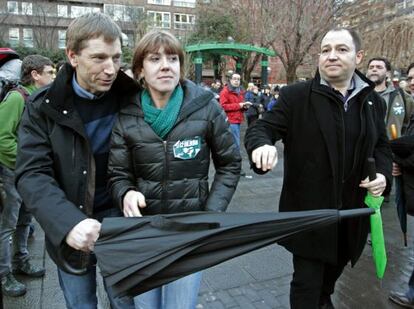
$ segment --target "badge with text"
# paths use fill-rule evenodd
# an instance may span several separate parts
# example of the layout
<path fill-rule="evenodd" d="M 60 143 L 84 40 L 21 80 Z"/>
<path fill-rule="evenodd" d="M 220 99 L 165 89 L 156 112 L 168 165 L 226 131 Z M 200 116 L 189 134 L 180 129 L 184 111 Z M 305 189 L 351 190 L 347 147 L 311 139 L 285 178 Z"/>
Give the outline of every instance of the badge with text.
<path fill-rule="evenodd" d="M 180 140 L 175 143 L 173 147 L 174 157 L 180 159 L 187 160 L 195 158 L 199 152 L 201 148 L 201 138 L 199 137 L 196 137 L 192 138 L 180 141 Z"/>

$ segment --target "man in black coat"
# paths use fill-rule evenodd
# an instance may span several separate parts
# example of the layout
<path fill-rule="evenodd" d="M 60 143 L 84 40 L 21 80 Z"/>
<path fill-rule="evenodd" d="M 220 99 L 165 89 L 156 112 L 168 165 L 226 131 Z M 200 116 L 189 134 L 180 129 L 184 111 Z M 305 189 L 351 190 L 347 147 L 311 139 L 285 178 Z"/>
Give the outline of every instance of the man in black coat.
<path fill-rule="evenodd" d="M 21 121 L 19 135 L 19 144 L 16 167 L 16 181 L 17 187 L 26 205 L 45 231 L 47 251 L 58 267 L 59 282 L 68 308 L 97 308 L 96 285 L 96 260 L 92 252 L 100 231 L 102 218 L 123 215 L 113 203 L 107 188 L 107 170 L 111 131 L 118 112 L 122 106 L 135 101 L 139 88 L 138 84 L 119 70 L 121 62 L 121 31 L 118 25 L 106 15 L 99 13 L 83 15 L 73 20 L 68 28 L 66 36 L 67 41 L 66 54 L 69 61 L 59 72 L 55 80 L 50 87 L 34 94 L 26 108 Z M 134 308 L 131 300 L 127 303 L 113 297 L 108 289 L 109 300 L 112 308 Z M 79 275 L 71 273 L 72 269 L 87 269 L 86 273 Z M 70 267 L 62 261 L 69 263 Z"/>
<path fill-rule="evenodd" d="M 360 39 L 354 31 L 346 29 L 335 29 L 330 31 L 323 37 L 317 74 L 314 79 L 282 88 L 277 105 L 252 127 L 247 130 L 245 144 L 255 172 L 262 174 L 272 169 L 277 161 L 277 152 L 274 143 L 281 138 L 284 143 L 284 181 L 279 206 L 280 211 L 292 211 L 335 208 L 339 209 L 366 208 L 363 201 L 367 191 L 376 196 L 380 196 L 390 182 L 392 161 L 384 124 L 385 104 L 373 90 L 374 85 L 355 69 L 363 56 Z M 365 218 L 343 220 L 340 225 L 319 230 L 282 243 L 293 255 L 294 274 L 292 279 L 290 296 L 291 308 L 334 308 L 329 295 L 333 294 L 336 281 L 349 261 L 354 265 L 362 252 L 369 228 L 369 219 Z M 376 180 L 369 181 L 367 175 L 367 160 L 370 156 L 375 158 L 377 169 Z"/>

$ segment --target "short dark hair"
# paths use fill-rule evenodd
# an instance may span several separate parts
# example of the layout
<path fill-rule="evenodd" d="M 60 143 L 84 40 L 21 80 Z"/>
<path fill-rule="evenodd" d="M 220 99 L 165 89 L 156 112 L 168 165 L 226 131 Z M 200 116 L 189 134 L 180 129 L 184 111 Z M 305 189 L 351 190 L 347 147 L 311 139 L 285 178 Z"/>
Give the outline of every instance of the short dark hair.
<path fill-rule="evenodd" d="M 323 39 L 326 35 L 327 33 L 332 32 L 347 31 L 351 36 L 355 47 L 355 51 L 357 52 L 361 50 L 362 50 L 362 41 L 357 31 L 353 29 L 342 27 L 336 27 L 326 32 L 322 38 Z"/>
<path fill-rule="evenodd" d="M 412 63 L 408 66 L 407 73 L 408 75 L 409 73 L 409 71 L 414 68 L 414 62 Z"/>
<path fill-rule="evenodd" d="M 66 34 L 66 48 L 73 51 L 78 55 L 84 47 L 87 40 L 98 38 L 102 36 L 104 37 L 105 42 L 113 42 L 118 39 L 122 42 L 122 33 L 120 28 L 108 15 L 98 12 L 93 13 L 89 13 L 81 16 L 73 20 L 68 27 Z"/>
<path fill-rule="evenodd" d="M 40 74 L 42 74 L 45 66 L 53 66 L 53 62 L 48 58 L 40 55 L 28 55 L 23 59 L 21 69 L 21 84 L 25 85 L 29 85 L 34 84 L 35 81 L 33 79 L 31 73 L 33 70 Z"/>
<path fill-rule="evenodd" d="M 241 78 L 241 74 L 237 72 L 232 72 L 234 73 L 230 74 L 230 79 L 232 79 L 234 75 L 239 75 Z"/>
<path fill-rule="evenodd" d="M 392 70 L 391 63 L 384 57 L 375 57 L 371 58 L 368 62 L 367 68 L 369 66 L 372 61 L 380 61 L 384 62 L 385 66 L 387 71 L 391 71 Z"/>

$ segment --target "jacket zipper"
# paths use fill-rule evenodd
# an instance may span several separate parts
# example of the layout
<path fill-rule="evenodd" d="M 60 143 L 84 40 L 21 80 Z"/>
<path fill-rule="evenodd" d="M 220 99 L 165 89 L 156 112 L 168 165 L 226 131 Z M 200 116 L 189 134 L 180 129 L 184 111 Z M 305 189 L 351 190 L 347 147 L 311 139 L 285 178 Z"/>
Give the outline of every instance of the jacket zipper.
<path fill-rule="evenodd" d="M 168 196 L 167 192 L 168 180 L 168 167 L 169 169 L 168 162 L 167 142 L 166 140 L 163 141 L 164 155 L 164 160 L 163 173 L 162 186 L 162 190 L 161 209 L 162 213 L 166 213 L 166 212 L 168 208 L 166 204 L 167 204 Z"/>
<path fill-rule="evenodd" d="M 73 142 L 72 147 L 72 170 L 75 171 L 75 164 L 76 160 L 75 159 L 76 151 L 75 147 L 76 149 L 76 137 L 74 134 L 72 137 L 72 144 Z"/>
<path fill-rule="evenodd" d="M 338 202 L 338 209 L 342 209 L 343 205 L 342 204 L 342 196 L 343 188 L 345 181 L 345 129 L 344 112 L 346 112 L 344 109 L 343 104 L 341 104 L 337 102 L 340 110 L 341 120 L 342 123 L 341 128 L 341 146 L 342 150 L 341 157 L 341 173 L 340 177 L 338 177 L 340 183 L 339 183 L 337 200 Z"/>

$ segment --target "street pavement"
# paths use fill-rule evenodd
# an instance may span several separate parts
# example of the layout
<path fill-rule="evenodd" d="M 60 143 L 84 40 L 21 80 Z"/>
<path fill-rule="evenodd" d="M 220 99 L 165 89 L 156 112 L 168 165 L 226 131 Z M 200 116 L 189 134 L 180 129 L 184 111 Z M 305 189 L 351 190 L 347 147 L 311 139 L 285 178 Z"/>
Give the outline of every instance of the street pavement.
<path fill-rule="evenodd" d="M 246 309 L 272 308 L 283 309 L 289 308 L 289 287 L 292 271 L 291 255 L 282 246 L 272 245 L 267 247 L 233 259 L 204 271 L 197 309 L 241 308 Z M 390 202 L 383 205 L 382 211 L 388 260 L 387 270 L 383 280 L 379 281 L 376 277 L 371 252 L 371 247 L 367 245 L 360 260 L 354 268 L 347 267 L 337 284 L 333 300 L 335 308 L 354 309 L 393 309 L 401 308 L 391 303 L 388 299 L 389 290 L 405 290 L 413 265 L 414 221 L 408 217 L 408 230 L 409 246 L 404 248 L 394 204 Z M 56 269 L 45 250 L 42 230 L 37 226 L 35 236 L 30 241 L 30 249 L 34 263 L 44 265 L 46 272 L 44 279 L 30 279 L 17 277 L 27 284 L 28 291 L 25 296 L 16 298 L 4 297 L 4 309 L 65 309 L 65 303 L 57 281 Z M 243 148 L 243 167 L 248 176 L 241 178 L 235 195 L 227 211 L 234 212 L 270 212 L 278 210 L 278 201 L 282 185 L 283 162 L 282 153 L 283 146 L 277 143 L 280 159 L 275 170 L 263 176 L 256 175 L 249 171 L 246 155 Z M 101 281 L 98 294 L 100 303 L 99 307 L 105 309 L 109 307 L 102 291 Z"/>

